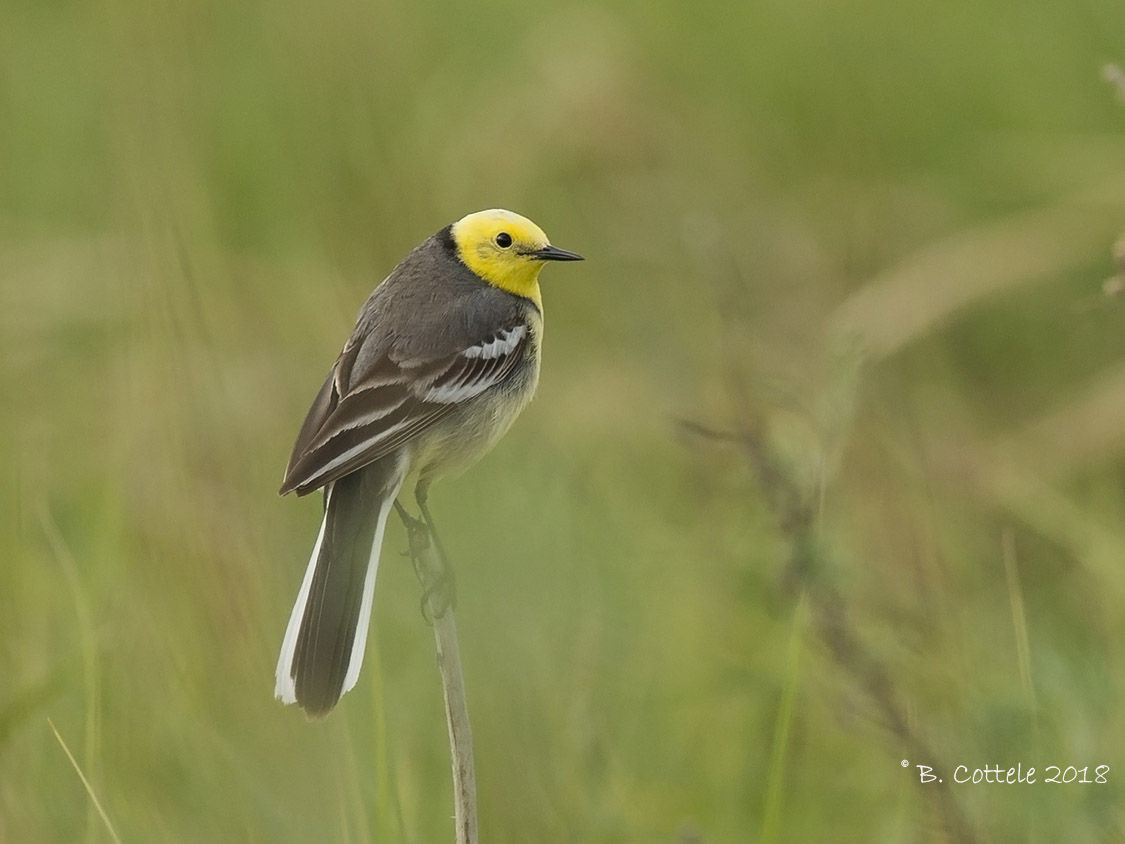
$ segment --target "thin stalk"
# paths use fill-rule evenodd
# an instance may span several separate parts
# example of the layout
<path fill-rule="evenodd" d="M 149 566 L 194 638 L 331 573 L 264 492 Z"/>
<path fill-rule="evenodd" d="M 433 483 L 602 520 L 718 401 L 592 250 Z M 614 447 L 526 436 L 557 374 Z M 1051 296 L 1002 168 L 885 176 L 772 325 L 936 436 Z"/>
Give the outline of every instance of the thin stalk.
<path fill-rule="evenodd" d="M 457 844 L 475 844 L 478 840 L 475 773 L 470 724 L 453 609 L 449 608 L 433 622 L 438 665 L 442 680 L 451 757 L 454 795 L 454 814 Z M 434 598 L 429 598 L 430 609 L 434 610 Z"/>
<path fill-rule="evenodd" d="M 428 523 L 410 516 L 399 506 L 398 511 L 408 531 L 410 552 L 418 578 L 424 589 L 424 607 L 427 618 L 431 620 L 434 633 L 438 667 L 442 684 L 450 749 L 453 784 L 456 844 L 478 844 L 476 786 L 470 722 L 453 607 L 447 590 L 441 587 L 449 583 L 449 567 L 439 556 L 439 549 Z"/>

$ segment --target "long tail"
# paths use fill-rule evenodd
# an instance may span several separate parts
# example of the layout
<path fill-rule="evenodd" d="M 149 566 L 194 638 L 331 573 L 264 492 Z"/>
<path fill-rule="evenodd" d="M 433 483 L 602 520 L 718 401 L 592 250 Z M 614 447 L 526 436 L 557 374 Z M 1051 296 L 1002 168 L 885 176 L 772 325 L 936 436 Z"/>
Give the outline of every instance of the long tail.
<path fill-rule="evenodd" d="M 343 477 L 326 487 L 324 518 L 284 638 L 276 672 L 275 695 L 286 704 L 297 702 L 310 717 L 326 716 L 344 693 L 353 688 L 358 678 L 366 644 L 379 556 L 388 515 L 404 479 L 397 460 L 384 460 Z"/>

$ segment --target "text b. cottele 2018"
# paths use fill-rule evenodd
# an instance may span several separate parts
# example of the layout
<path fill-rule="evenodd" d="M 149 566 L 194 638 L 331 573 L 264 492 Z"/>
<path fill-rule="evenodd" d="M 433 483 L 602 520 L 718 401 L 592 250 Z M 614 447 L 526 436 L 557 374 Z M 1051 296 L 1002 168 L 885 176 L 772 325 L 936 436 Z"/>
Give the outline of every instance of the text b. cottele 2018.
<path fill-rule="evenodd" d="M 1054 765 L 1047 765 L 1039 774 L 1035 767 L 1024 768 L 1021 762 L 1012 768 L 999 765 L 987 765 L 970 770 L 967 765 L 958 765 L 953 772 L 953 782 L 959 784 L 1032 784 L 1039 783 L 1080 784 L 1103 784 L 1108 782 L 1109 765 L 1060 768 Z M 917 764 L 920 784 L 944 782 L 931 766 Z M 905 768 L 909 763 L 904 759 L 902 764 Z"/>

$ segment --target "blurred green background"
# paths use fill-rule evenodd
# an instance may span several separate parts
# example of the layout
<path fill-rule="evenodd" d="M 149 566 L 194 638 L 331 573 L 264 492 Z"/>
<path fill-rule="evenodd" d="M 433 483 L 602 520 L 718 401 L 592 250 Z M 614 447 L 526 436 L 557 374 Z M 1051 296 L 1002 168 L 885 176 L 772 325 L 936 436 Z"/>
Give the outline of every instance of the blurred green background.
<path fill-rule="evenodd" d="M 525 213 L 588 262 L 545 272 L 547 338 L 540 394 L 500 447 L 469 474 L 436 487 L 432 504 L 458 568 L 460 629 L 475 736 L 484 842 L 922 842 L 948 839 L 948 809 L 901 764 L 1036 766 L 1037 785 L 958 785 L 949 790 L 976 841 L 1088 842 L 1125 840 L 1125 302 L 1103 290 L 1125 222 L 1125 111 L 1102 67 L 1125 59 L 1125 16 L 1115 0 L 607 3 L 219 2 L 0 0 L 0 726 L 0 842 L 103 842 L 113 840 L 47 721 L 53 723 L 124 842 L 431 842 L 452 840 L 448 754 L 432 641 L 397 525 L 387 539 L 365 672 L 328 721 L 311 723 L 271 698 L 277 649 L 317 529 L 319 502 L 275 497 L 295 431 L 369 291 L 417 241 L 469 211 L 501 205 Z M 932 761 L 888 730 L 871 695 L 816 634 L 818 610 L 786 582 L 794 542 L 739 448 L 683 432 L 679 419 L 732 430 L 759 418 L 773 451 L 815 511 L 816 582 L 831 585 Z M 1044 784 L 1044 766 L 1110 766 L 1106 784 Z"/>

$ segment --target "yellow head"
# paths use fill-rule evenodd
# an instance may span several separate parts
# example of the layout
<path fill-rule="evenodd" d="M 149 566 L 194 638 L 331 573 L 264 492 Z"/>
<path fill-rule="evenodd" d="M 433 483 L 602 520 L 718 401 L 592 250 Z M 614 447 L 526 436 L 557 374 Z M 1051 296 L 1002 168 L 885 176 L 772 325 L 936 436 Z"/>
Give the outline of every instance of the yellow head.
<path fill-rule="evenodd" d="M 475 273 L 490 284 L 512 293 L 533 300 L 542 311 L 538 277 L 546 261 L 562 261 L 583 260 L 578 254 L 551 246 L 545 233 L 532 221 L 512 212 L 500 209 L 493 209 L 470 214 L 453 224 L 451 232 L 460 259 Z"/>

